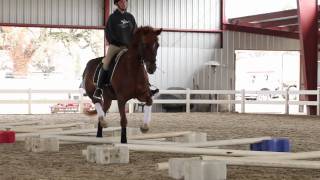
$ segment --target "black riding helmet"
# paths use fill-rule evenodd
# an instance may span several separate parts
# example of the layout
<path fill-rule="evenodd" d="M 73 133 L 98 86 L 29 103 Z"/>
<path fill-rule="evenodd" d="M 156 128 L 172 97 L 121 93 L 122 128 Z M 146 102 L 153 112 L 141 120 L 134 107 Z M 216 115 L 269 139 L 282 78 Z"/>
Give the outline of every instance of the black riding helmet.
<path fill-rule="evenodd" d="M 121 0 L 114 0 L 114 4 L 115 4 L 119 1 Z M 127 1 L 128 3 L 128 0 Z"/>

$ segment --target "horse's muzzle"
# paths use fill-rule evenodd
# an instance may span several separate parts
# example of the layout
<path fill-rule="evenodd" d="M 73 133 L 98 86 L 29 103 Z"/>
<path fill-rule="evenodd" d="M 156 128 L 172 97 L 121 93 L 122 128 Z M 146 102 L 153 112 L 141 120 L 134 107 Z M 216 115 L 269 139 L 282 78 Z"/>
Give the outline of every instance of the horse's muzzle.
<path fill-rule="evenodd" d="M 153 74 L 156 70 L 156 63 L 147 63 L 146 66 L 147 71 L 149 74 Z"/>

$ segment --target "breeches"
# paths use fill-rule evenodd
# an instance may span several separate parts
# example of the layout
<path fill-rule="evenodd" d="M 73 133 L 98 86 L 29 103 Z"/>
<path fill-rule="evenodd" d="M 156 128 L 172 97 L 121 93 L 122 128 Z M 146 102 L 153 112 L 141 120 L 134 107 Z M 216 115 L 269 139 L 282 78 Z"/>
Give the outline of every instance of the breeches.
<path fill-rule="evenodd" d="M 113 45 L 110 44 L 108 48 L 108 50 L 106 56 L 102 59 L 103 67 L 104 70 L 107 70 L 112 58 L 118 53 L 122 50 L 126 48 L 125 46 L 119 46 L 121 47 Z"/>

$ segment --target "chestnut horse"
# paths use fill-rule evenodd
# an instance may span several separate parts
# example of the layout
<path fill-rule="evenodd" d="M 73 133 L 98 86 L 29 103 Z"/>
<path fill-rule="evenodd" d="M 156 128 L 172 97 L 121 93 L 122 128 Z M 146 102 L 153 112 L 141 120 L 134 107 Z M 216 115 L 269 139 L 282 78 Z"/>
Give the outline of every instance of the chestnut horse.
<path fill-rule="evenodd" d="M 147 72 L 152 75 L 156 69 L 156 58 L 159 45 L 158 40 L 158 36 L 162 32 L 162 28 L 157 30 L 148 26 L 141 27 L 136 30 L 127 51 L 121 56 L 113 73 L 112 79 L 110 81 L 111 86 L 105 86 L 103 90 L 103 100 L 100 101 L 92 97 L 95 90 L 94 76 L 97 66 L 101 63 L 102 57 L 90 60 L 87 64 L 83 74 L 83 86 L 86 92 L 86 93 L 95 105 L 98 113 L 98 124 L 97 137 L 102 137 L 102 128 L 108 127 L 104 117 L 104 116 L 110 107 L 112 100 L 117 100 L 118 104 L 118 107 L 121 119 L 120 123 L 121 125 L 121 143 L 127 143 L 127 137 L 126 133 L 127 121 L 125 110 L 125 106 L 127 101 L 133 98 L 135 98 L 142 102 L 146 102 L 146 106 L 152 106 L 152 99 L 149 87 L 150 86 Z M 146 132 L 149 128 L 143 125 L 140 131 Z M 103 115 L 99 114 L 99 108 Z"/>

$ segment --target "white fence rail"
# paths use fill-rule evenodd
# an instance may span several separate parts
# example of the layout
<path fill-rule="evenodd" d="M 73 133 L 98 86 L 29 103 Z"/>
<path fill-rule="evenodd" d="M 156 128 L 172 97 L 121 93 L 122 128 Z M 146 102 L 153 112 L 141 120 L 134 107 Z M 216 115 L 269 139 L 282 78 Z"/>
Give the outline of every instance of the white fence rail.
<path fill-rule="evenodd" d="M 224 104 L 229 106 L 229 112 L 232 108 L 232 105 L 239 104 L 241 105 L 241 113 L 245 113 L 245 107 L 249 104 L 273 104 L 284 105 L 285 110 L 285 114 L 289 114 L 289 105 L 298 105 L 317 106 L 317 115 L 319 115 L 320 109 L 320 90 L 283 91 L 247 91 L 243 90 L 239 91 L 231 90 L 193 90 L 187 89 L 185 90 L 160 90 L 159 94 L 181 94 L 185 95 L 186 99 L 155 99 L 154 104 L 186 104 L 186 112 L 189 113 L 191 104 Z M 80 111 L 82 108 L 82 104 L 85 103 L 92 102 L 87 97 L 83 97 L 83 89 L 73 90 L 47 90 L 25 89 L 15 90 L 17 89 L 0 89 L 0 104 L 28 104 L 28 113 L 31 114 L 33 104 L 76 103 L 80 103 Z M 190 97 L 193 95 L 224 95 L 228 98 L 222 100 L 220 99 L 195 99 Z M 317 96 L 317 101 L 306 101 L 292 100 L 292 96 L 299 100 L 299 95 L 313 95 Z M 129 100 L 129 112 L 133 112 L 133 105 L 136 103 L 140 103 L 136 100 Z M 57 98 L 55 99 L 50 96 L 54 94 L 68 95 L 69 98 Z M 3 98 L 8 94 L 15 94 L 14 98 Z M 79 98 L 75 100 L 70 99 L 71 94 Z M 273 97 L 278 97 L 276 101 L 271 99 Z M 37 95 L 43 95 L 41 96 L 37 97 Z"/>

